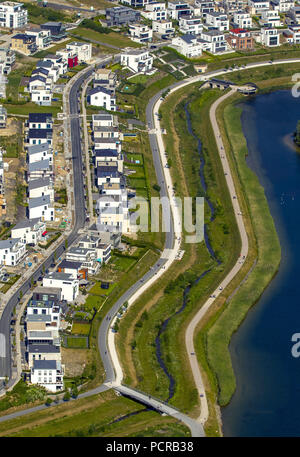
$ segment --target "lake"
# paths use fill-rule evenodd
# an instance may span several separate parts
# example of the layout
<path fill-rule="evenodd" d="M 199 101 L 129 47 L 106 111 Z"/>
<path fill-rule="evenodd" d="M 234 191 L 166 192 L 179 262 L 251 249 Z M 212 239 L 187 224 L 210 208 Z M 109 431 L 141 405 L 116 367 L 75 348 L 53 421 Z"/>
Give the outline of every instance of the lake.
<path fill-rule="evenodd" d="M 232 339 L 230 346 L 230 350 L 237 381 L 237 389 L 230 404 L 222 409 L 223 431 L 225 436 L 300 436 L 300 359 L 291 356 L 292 335 L 300 331 L 300 238 L 299 234 L 300 220 L 300 155 L 292 145 L 291 136 L 300 117 L 300 98 L 293 98 L 290 91 L 285 90 L 259 95 L 242 103 L 242 123 L 249 150 L 247 163 L 257 175 L 265 191 L 280 240 L 282 255 L 281 265 L 278 273 L 259 301 L 248 314 L 246 319 Z"/>

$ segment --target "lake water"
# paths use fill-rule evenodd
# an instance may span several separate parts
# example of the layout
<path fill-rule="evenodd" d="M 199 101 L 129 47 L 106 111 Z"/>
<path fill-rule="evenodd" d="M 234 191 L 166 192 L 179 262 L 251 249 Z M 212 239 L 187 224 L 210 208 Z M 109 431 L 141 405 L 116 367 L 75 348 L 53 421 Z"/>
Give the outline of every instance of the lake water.
<path fill-rule="evenodd" d="M 299 232 L 300 224 L 300 156 L 291 145 L 291 133 L 295 130 L 297 122 L 300 118 L 300 98 L 293 98 L 290 91 L 277 91 L 272 93 L 259 95 L 241 105 L 243 109 L 242 122 L 249 149 L 248 164 L 254 170 L 265 189 L 266 194 L 279 237 L 282 251 L 282 259 L 279 272 L 259 301 L 248 314 L 246 319 L 231 341 L 230 350 L 237 381 L 237 389 L 230 404 L 222 409 L 223 431 L 225 436 L 300 436 L 300 358 L 293 358 L 291 354 L 291 336 L 300 331 L 300 240 Z"/>

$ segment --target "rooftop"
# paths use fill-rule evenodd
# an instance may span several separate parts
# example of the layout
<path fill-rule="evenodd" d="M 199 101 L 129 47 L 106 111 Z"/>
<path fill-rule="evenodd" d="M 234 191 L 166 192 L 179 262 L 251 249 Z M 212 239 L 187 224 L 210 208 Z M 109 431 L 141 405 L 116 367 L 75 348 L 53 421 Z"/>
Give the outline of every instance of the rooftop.
<path fill-rule="evenodd" d="M 50 205 L 50 196 L 48 195 L 44 196 L 34 198 L 30 198 L 29 201 L 29 209 L 39 207 L 45 205 Z"/>

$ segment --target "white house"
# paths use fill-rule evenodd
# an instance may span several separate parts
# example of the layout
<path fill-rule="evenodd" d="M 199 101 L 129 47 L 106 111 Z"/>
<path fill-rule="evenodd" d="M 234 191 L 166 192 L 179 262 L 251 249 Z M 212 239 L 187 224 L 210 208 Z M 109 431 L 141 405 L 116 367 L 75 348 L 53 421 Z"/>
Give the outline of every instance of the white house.
<path fill-rule="evenodd" d="M 152 21 L 158 21 L 165 20 L 167 17 L 166 4 L 161 2 L 154 2 L 146 5 L 145 6 L 145 11 L 141 11 L 141 15 Z"/>
<path fill-rule="evenodd" d="M 52 139 L 53 133 L 52 128 L 46 129 L 42 129 L 37 128 L 39 129 L 29 129 L 27 137 L 27 142 L 28 140 L 29 145 L 35 145 L 45 143 L 49 143 L 47 144 L 52 145 Z"/>
<path fill-rule="evenodd" d="M 31 101 L 41 106 L 51 106 L 52 100 L 52 93 L 50 89 L 46 89 L 45 87 L 41 86 L 35 86 L 35 88 L 31 90 Z"/>
<path fill-rule="evenodd" d="M 26 249 L 26 245 L 18 238 L 10 238 L 6 240 L 0 240 L 0 264 L 2 265 L 13 266 L 17 265 L 20 261 L 27 253 Z"/>
<path fill-rule="evenodd" d="M 5 1 L 0 4 L 0 27 L 5 27 L 10 29 L 22 28 L 27 25 L 28 17 L 28 13 L 26 8 L 25 10 L 23 3 L 19 3 L 10 1 Z"/>
<path fill-rule="evenodd" d="M 28 169 L 26 173 L 28 182 L 32 180 L 34 180 L 47 177 L 52 178 L 53 176 L 53 168 L 48 159 L 44 160 L 43 160 L 31 163 L 28 164 Z"/>
<path fill-rule="evenodd" d="M 121 53 L 120 62 L 122 66 L 126 66 L 127 67 L 134 72 L 138 73 L 141 72 L 146 73 L 152 69 L 153 62 L 153 58 L 150 54 L 148 50 L 128 50 Z"/>
<path fill-rule="evenodd" d="M 263 11 L 271 9 L 270 8 L 270 1 L 268 0 L 248 0 L 248 4 L 249 12 L 251 15 L 260 15 Z"/>
<path fill-rule="evenodd" d="M 279 15 L 278 11 L 272 10 L 266 10 L 261 13 L 261 18 L 259 21 L 260 25 L 268 27 L 272 27 L 272 28 L 276 27 L 280 27 L 282 24 L 281 19 Z"/>
<path fill-rule="evenodd" d="M 183 16 L 190 16 L 192 13 L 192 9 L 190 4 L 186 2 L 179 0 L 173 0 L 175 1 L 170 1 L 168 2 L 167 13 L 170 18 L 174 20 L 178 20 Z"/>
<path fill-rule="evenodd" d="M 97 214 L 98 212 L 97 228 L 104 231 L 109 231 L 113 232 L 126 233 L 130 231 L 130 220 L 129 215 L 127 193 L 125 188 L 121 195 L 100 195 L 97 201 Z"/>
<path fill-rule="evenodd" d="M 152 26 L 153 32 L 155 32 L 161 35 L 170 35 L 174 34 L 175 30 L 172 25 L 172 22 L 169 20 L 161 20 L 159 21 L 154 21 L 152 22 Z"/>
<path fill-rule="evenodd" d="M 264 46 L 271 47 L 279 46 L 280 44 L 280 35 L 277 29 L 269 28 L 262 28 L 260 32 L 260 41 Z"/>
<path fill-rule="evenodd" d="M 295 1 L 293 0 L 279 0 L 279 12 L 285 13 L 292 9 L 295 5 Z M 274 9 L 274 6 L 273 7 Z"/>
<path fill-rule="evenodd" d="M 292 44 L 300 44 L 300 27 L 299 25 L 297 26 L 290 26 L 288 30 L 284 30 L 283 34 L 287 37 L 287 41 Z"/>
<path fill-rule="evenodd" d="M 179 30 L 184 34 L 192 34 L 196 35 L 201 34 L 201 33 L 203 29 L 203 25 L 202 21 L 200 17 L 182 16 L 179 20 Z"/>
<path fill-rule="evenodd" d="M 100 86 L 97 86 L 89 91 L 87 98 L 88 102 L 89 103 L 94 106 L 96 106 L 104 108 L 110 111 L 116 111 L 116 98 L 113 92 L 112 91 Z"/>
<path fill-rule="evenodd" d="M 37 219 L 27 220 L 22 221 L 16 224 L 11 231 L 11 237 L 20 239 L 22 243 L 27 244 L 32 244 L 36 245 L 42 238 L 43 233 L 45 233 L 46 229 L 45 223 L 41 221 L 38 217 Z"/>
<path fill-rule="evenodd" d="M 29 113 L 27 125 L 28 125 L 29 129 L 52 129 L 53 127 L 53 121 L 52 114 L 50 113 Z"/>
<path fill-rule="evenodd" d="M 141 43 L 145 43 L 150 42 L 152 41 L 153 33 L 152 29 L 150 28 L 146 25 L 138 23 L 133 23 L 135 24 L 129 24 L 129 31 L 130 37 L 134 42 Z"/>
<path fill-rule="evenodd" d="M 45 196 L 34 198 L 29 199 L 28 210 L 29 215 L 29 219 L 34 219 L 41 218 L 42 221 L 54 221 L 55 216 L 54 212 L 54 208 L 49 195 L 45 195 Z"/>
<path fill-rule="evenodd" d="M 52 183 L 49 176 L 44 178 L 33 179 L 28 182 L 28 196 L 30 199 L 40 197 L 47 195 L 51 196 L 50 197 L 50 201 L 54 201 L 54 191 Z"/>
<path fill-rule="evenodd" d="M 172 39 L 172 47 L 174 47 L 181 54 L 188 58 L 192 58 L 197 57 L 202 55 L 202 49 L 201 45 L 198 41 L 196 36 L 191 34 L 187 34 L 182 36 L 178 36 Z"/>
<path fill-rule="evenodd" d="M 249 13 L 245 11 L 238 11 L 233 13 L 233 22 L 240 28 L 244 29 L 248 29 L 252 27 L 252 19 Z"/>
<path fill-rule="evenodd" d="M 229 29 L 229 20 L 226 14 L 221 13 L 217 12 L 211 12 L 206 14 L 206 25 L 209 26 L 213 27 L 219 30 L 220 31 L 228 31 Z"/>
<path fill-rule="evenodd" d="M 31 383 L 40 385 L 44 387 L 49 391 L 54 392 L 58 392 L 63 390 L 63 375 L 64 373 L 62 367 L 61 362 L 56 360 L 35 360 L 31 369 Z"/>
<path fill-rule="evenodd" d="M 95 251 L 96 260 L 99 262 L 106 263 L 110 260 L 111 256 L 111 244 L 102 243 L 101 241 L 101 237 L 93 235 L 84 235 L 80 240 L 78 244 L 79 247 L 81 248 L 93 250 Z"/>
<path fill-rule="evenodd" d="M 113 115 L 108 113 L 103 112 L 99 112 L 99 114 L 93 114 L 92 117 L 92 128 L 94 129 L 97 127 L 110 127 L 115 125 L 113 124 L 115 124 Z"/>
<path fill-rule="evenodd" d="M 205 42 L 201 42 L 204 50 L 206 45 L 206 50 L 214 54 L 225 52 L 228 50 L 228 46 L 225 37 L 224 33 L 218 30 L 210 30 L 206 31 L 201 32 L 201 39 Z"/>
<path fill-rule="evenodd" d="M 82 268 L 87 268 L 89 274 L 94 275 L 99 271 L 100 265 L 96 258 L 96 253 L 95 249 L 90 249 L 82 248 L 78 246 L 74 246 L 69 249 L 66 253 L 66 260 L 70 262 L 77 262 L 81 264 Z"/>
<path fill-rule="evenodd" d="M 28 163 L 33 163 L 38 162 L 44 160 L 49 160 L 49 164 L 53 164 L 53 152 L 48 143 L 41 143 L 43 144 L 32 145 L 28 147 L 27 151 Z"/>
<path fill-rule="evenodd" d="M 92 56 L 92 45 L 91 43 L 81 42 L 71 42 L 66 45 L 66 49 L 71 51 L 73 55 L 77 54 L 79 63 L 80 62 L 88 62 L 91 60 Z"/>
<path fill-rule="evenodd" d="M 25 31 L 25 34 L 29 36 L 34 36 L 35 38 L 35 42 L 39 50 L 42 50 L 46 48 L 50 45 L 52 41 L 51 34 L 50 30 L 44 30 L 37 28 L 32 28 Z"/>
<path fill-rule="evenodd" d="M 77 278 L 73 278 L 71 274 L 64 273 L 60 272 L 51 272 L 43 277 L 43 287 L 51 288 L 52 287 L 61 289 L 61 299 L 70 302 L 76 301 L 75 300 L 78 295 L 79 291 L 79 281 Z"/>

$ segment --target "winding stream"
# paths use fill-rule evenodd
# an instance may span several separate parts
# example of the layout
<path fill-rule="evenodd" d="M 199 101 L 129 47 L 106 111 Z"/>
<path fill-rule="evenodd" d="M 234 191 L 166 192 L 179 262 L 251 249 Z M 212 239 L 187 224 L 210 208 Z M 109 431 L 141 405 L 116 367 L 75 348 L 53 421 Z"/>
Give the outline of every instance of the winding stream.
<path fill-rule="evenodd" d="M 198 284 L 201 279 L 209 273 L 212 269 L 208 269 L 202 273 L 199 277 L 185 288 L 183 292 L 183 299 L 182 306 L 171 316 L 166 319 L 162 324 L 155 340 L 156 350 L 156 356 L 159 364 L 169 380 L 169 393 L 166 402 L 170 401 L 174 395 L 175 391 L 175 380 L 171 373 L 169 372 L 163 357 L 161 346 L 161 336 L 165 331 L 171 319 L 182 312 L 187 305 L 189 293 L 192 287 Z M 210 210 L 210 223 L 215 219 L 215 209 L 212 203 L 206 194 L 207 190 L 207 186 L 205 181 L 204 172 L 205 161 L 202 149 L 202 142 L 194 132 L 192 126 L 191 117 L 188 109 L 190 102 L 187 102 L 184 107 L 186 117 L 188 133 L 197 141 L 197 148 L 200 158 L 200 164 L 199 173 L 201 185 L 204 192 L 204 198 Z M 207 225 L 205 222 L 204 227 L 204 238 L 205 244 L 212 258 L 219 264 L 222 262 L 218 259 L 210 243 L 207 231 Z"/>

